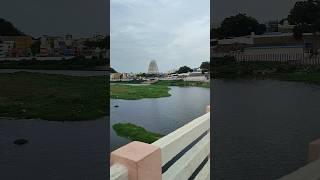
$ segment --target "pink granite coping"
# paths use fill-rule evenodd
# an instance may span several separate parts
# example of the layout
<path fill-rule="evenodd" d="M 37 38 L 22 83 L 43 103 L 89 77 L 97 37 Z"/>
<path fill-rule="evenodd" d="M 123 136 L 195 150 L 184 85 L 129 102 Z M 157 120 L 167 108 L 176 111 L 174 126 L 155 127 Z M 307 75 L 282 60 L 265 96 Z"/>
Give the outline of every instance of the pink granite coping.
<path fill-rule="evenodd" d="M 209 113 L 210 111 L 210 105 L 206 106 L 206 113 Z"/>
<path fill-rule="evenodd" d="M 318 140 L 312 141 L 309 145 L 309 162 L 311 162 L 316 160 L 320 158 L 320 139 L 316 139 Z"/>
<path fill-rule="evenodd" d="M 143 143 L 143 142 L 134 141 L 119 148 L 111 153 L 110 161 L 111 165 L 118 163 L 123 165 L 127 167 L 130 180 L 162 180 L 162 173 L 161 152 L 160 148 L 150 144 Z"/>

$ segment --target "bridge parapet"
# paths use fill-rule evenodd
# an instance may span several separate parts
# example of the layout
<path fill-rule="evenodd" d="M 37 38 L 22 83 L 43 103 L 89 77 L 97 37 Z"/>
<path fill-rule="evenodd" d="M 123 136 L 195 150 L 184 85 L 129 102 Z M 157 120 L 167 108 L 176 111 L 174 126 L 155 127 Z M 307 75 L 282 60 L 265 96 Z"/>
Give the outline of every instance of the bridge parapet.
<path fill-rule="evenodd" d="M 305 166 L 292 173 L 281 178 L 278 180 L 319 180 L 320 178 L 320 139 L 314 141 L 309 144 L 309 159 L 308 157 L 309 164 L 308 164 Z"/>
<path fill-rule="evenodd" d="M 134 141 L 112 152 L 110 160 L 112 165 L 110 169 L 111 170 L 110 179 L 115 180 L 181 180 L 185 179 L 208 180 L 210 179 L 210 162 L 209 158 L 210 154 L 210 107 L 206 107 L 206 114 L 205 114 L 197 118 L 155 142 L 150 144 Z"/>

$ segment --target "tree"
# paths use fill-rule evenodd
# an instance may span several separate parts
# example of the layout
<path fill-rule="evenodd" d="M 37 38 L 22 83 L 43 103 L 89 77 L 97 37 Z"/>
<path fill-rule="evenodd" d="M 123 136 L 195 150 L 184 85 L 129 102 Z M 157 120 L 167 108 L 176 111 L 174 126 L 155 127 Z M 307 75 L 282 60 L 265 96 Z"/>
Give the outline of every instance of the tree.
<path fill-rule="evenodd" d="M 297 24 L 294 28 L 293 30 L 294 36 L 297 40 L 298 39 L 302 38 L 302 34 L 305 33 L 309 33 L 307 32 L 311 33 L 313 32 L 313 28 L 309 25 L 305 24 Z"/>
<path fill-rule="evenodd" d="M 289 18 L 284 18 L 280 20 L 279 23 L 279 24 L 284 25 L 285 21 L 289 20 L 287 19 Z"/>
<path fill-rule="evenodd" d="M 110 67 L 110 73 L 116 73 L 118 72 L 114 69 Z"/>
<path fill-rule="evenodd" d="M 108 36 L 100 40 L 96 41 L 88 40 L 84 42 L 84 45 L 90 48 L 94 48 L 98 47 L 102 49 L 107 48 L 105 49 L 110 49 L 110 36 Z"/>
<path fill-rule="evenodd" d="M 215 38 L 240 37 L 238 36 L 241 36 L 249 35 L 253 32 L 256 34 L 263 34 L 266 30 L 266 25 L 262 24 L 261 24 L 254 18 L 240 13 L 240 14 L 226 18 L 223 20 L 220 27 L 212 30 L 211 35 Z"/>
<path fill-rule="evenodd" d="M 184 67 L 180 67 L 178 71 L 175 72 L 178 73 L 178 74 L 192 72 L 193 71 L 190 67 L 186 66 L 182 66 Z"/>
<path fill-rule="evenodd" d="M 207 62 L 202 62 L 200 67 L 203 71 L 207 72 L 205 71 L 210 71 L 210 62 L 206 61 Z"/>
<path fill-rule="evenodd" d="M 35 55 L 36 57 L 36 53 L 37 55 L 40 51 L 40 47 L 41 43 L 40 40 L 36 40 L 35 43 L 34 41 L 31 47 L 31 51 L 34 57 Z"/>
<path fill-rule="evenodd" d="M 295 25 L 294 31 L 295 37 L 299 37 L 298 38 L 302 36 L 302 33 L 314 33 L 318 31 L 320 31 L 320 1 L 316 0 L 309 0 L 305 1 L 300 1 L 296 2 L 294 6 L 291 10 L 289 15 L 287 19 L 290 24 Z"/>
<path fill-rule="evenodd" d="M 9 22 L 4 19 L 0 18 L 0 36 L 24 36 L 25 34 L 17 29 L 17 28 L 12 25 L 13 24 Z"/>

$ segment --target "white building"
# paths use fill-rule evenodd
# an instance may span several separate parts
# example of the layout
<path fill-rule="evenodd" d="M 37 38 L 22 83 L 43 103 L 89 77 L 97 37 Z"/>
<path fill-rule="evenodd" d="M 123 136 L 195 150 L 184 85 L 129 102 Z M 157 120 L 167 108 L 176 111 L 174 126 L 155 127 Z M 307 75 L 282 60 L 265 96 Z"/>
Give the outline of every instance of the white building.
<path fill-rule="evenodd" d="M 282 23 L 284 24 L 279 24 L 278 26 L 278 30 L 279 32 L 288 33 L 293 32 L 293 30 L 295 26 L 296 25 L 290 25 L 288 21 L 289 20 L 286 20 Z"/>
<path fill-rule="evenodd" d="M 5 40 L 0 37 L 0 58 L 3 58 L 8 56 L 9 52 L 13 47 L 14 49 L 14 41 L 10 40 Z"/>
<path fill-rule="evenodd" d="M 1 38 L 0 40 L 0 58 L 4 58 L 6 56 L 5 51 L 5 44 L 3 40 Z"/>
<path fill-rule="evenodd" d="M 66 35 L 64 40 L 67 47 L 68 46 L 69 47 L 73 45 L 73 40 L 72 35 Z"/>
<path fill-rule="evenodd" d="M 203 73 L 201 69 L 200 70 L 192 72 L 190 72 L 188 76 L 184 78 L 184 81 L 195 81 L 208 82 L 209 80 L 209 73 Z"/>
<path fill-rule="evenodd" d="M 148 68 L 148 74 L 159 74 L 159 72 L 157 64 L 155 60 L 152 60 L 149 65 Z"/>
<path fill-rule="evenodd" d="M 254 37 L 255 35 L 253 34 L 250 36 L 235 37 L 233 38 L 223 39 L 217 40 L 217 43 L 220 45 L 237 44 L 235 43 L 242 44 L 250 44 L 250 45 L 254 44 Z"/>
<path fill-rule="evenodd" d="M 214 47 L 212 52 L 214 57 L 233 56 L 239 61 L 301 61 L 309 55 L 305 54 L 320 49 L 320 41 L 311 33 L 303 33 L 303 38 L 297 39 L 294 37 L 293 33 L 289 32 L 272 32 L 260 35 L 256 35 L 252 34 L 249 38 L 249 36 L 234 38 L 228 40 L 216 41 L 217 45 Z M 250 41 L 245 42 L 244 39 L 248 37 Z M 291 26 L 287 24 L 284 25 L 290 29 Z"/>

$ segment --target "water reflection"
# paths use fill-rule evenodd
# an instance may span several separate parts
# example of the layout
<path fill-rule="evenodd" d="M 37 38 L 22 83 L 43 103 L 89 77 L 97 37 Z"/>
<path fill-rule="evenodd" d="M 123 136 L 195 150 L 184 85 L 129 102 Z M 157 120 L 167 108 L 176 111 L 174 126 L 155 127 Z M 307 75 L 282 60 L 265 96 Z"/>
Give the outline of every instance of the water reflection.
<path fill-rule="evenodd" d="M 129 142 L 128 140 L 117 136 L 112 128 L 113 124 L 121 122 L 129 122 L 145 128 L 150 131 L 163 134 L 167 134 L 197 117 L 202 116 L 205 112 L 205 107 L 210 104 L 210 90 L 205 88 L 191 87 L 184 88 L 180 87 L 171 87 L 170 94 L 173 96 L 162 98 L 135 100 L 121 100 L 111 99 L 111 113 L 110 111 L 111 122 L 110 130 L 111 134 L 111 149 L 113 150 Z M 118 107 L 113 107 L 117 105 Z"/>

